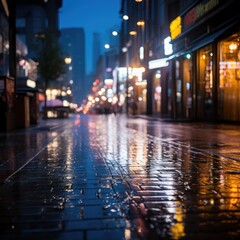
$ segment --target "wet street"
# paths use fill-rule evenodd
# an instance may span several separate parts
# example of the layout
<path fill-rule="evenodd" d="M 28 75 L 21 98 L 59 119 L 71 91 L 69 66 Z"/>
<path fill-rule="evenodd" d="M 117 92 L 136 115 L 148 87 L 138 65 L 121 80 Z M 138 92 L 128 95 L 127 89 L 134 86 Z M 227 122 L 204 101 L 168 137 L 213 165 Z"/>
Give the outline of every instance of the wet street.
<path fill-rule="evenodd" d="M 153 119 L 134 117 L 128 118 L 123 115 L 75 115 L 67 119 L 47 120 L 44 124 L 28 129 L 7 133 L 0 133 L 0 239 L 40 239 L 113 240 L 202 239 L 240 239 L 240 126 L 238 125 L 169 122 Z"/>

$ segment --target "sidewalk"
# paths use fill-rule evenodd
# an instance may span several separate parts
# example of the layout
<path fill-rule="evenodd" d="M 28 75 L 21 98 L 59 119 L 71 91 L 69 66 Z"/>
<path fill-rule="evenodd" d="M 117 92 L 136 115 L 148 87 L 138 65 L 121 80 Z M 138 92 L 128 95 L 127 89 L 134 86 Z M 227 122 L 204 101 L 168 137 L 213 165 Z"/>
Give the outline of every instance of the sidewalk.
<path fill-rule="evenodd" d="M 150 121 L 140 118 L 128 118 L 118 115 L 98 115 L 92 116 L 76 115 L 75 118 L 45 121 L 35 127 L 6 134 L 0 134 L 1 162 L 0 171 L 2 180 L 0 186 L 0 239 L 26 240 L 30 239 L 95 240 L 144 240 L 167 239 L 240 239 L 240 161 L 239 146 L 240 126 L 231 126 L 211 125 Z"/>
<path fill-rule="evenodd" d="M 31 126 L 25 129 L 17 129 L 13 131 L 7 132 L 0 132 L 0 183 L 5 181 L 11 176 L 17 172 L 35 157 L 52 141 L 54 137 L 53 133 L 61 129 L 69 120 L 58 119 L 54 119 L 44 120 L 41 119 L 39 124 Z"/>

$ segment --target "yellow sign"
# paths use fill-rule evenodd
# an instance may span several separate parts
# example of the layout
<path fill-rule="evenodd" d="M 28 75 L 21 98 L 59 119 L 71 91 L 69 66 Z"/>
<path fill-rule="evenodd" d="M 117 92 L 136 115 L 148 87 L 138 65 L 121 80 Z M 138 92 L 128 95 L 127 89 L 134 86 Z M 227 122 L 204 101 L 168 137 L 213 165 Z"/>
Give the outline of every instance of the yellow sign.
<path fill-rule="evenodd" d="M 177 18 L 173 20 L 170 24 L 170 33 L 172 41 L 174 39 L 182 33 L 181 17 L 179 15 Z"/>

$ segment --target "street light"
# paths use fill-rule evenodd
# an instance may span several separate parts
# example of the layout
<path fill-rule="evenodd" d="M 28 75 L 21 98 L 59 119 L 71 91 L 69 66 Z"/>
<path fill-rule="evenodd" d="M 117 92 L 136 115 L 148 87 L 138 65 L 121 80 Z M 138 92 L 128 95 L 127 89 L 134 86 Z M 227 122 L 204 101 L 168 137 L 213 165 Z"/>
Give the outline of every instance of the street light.
<path fill-rule="evenodd" d="M 64 61 L 65 61 L 66 64 L 71 64 L 72 60 L 71 57 L 65 57 Z"/>

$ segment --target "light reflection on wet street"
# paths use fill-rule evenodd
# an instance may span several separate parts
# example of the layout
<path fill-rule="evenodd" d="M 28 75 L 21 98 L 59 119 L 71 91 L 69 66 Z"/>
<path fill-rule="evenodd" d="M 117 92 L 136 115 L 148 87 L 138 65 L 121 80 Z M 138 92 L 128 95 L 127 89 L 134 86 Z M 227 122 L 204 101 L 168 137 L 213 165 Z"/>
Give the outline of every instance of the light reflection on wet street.
<path fill-rule="evenodd" d="M 102 115 L 94 116 L 76 115 L 59 128 L 45 129 L 37 129 L 7 136 L 1 135 L 1 159 L 0 172 L 1 176 L 0 197 L 0 222 L 3 229 L 0 234 L 1 239 L 102 239 L 192 239 L 240 239 L 240 152 L 239 148 L 240 132 L 240 126 L 226 125 L 214 125 L 195 123 L 176 123 L 164 122 L 135 118 L 127 118 L 122 115 Z"/>

